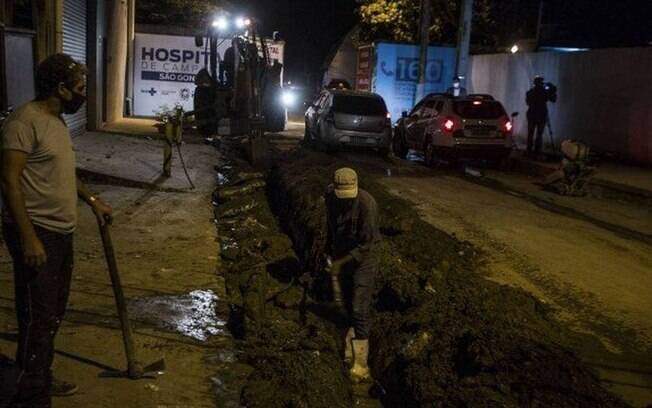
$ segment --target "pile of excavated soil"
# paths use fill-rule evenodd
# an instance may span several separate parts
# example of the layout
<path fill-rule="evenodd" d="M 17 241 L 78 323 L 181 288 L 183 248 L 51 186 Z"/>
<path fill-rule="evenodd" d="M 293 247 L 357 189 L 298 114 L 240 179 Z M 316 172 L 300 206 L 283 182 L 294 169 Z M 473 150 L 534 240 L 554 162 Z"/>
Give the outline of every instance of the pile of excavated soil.
<path fill-rule="evenodd" d="M 416 210 L 405 200 L 392 196 L 373 180 L 375 175 L 358 168 L 362 187 L 371 193 L 379 203 L 383 244 L 383 252 L 374 310 L 374 325 L 370 341 L 372 374 L 384 389 L 382 403 L 389 407 L 464 406 L 617 407 L 626 405 L 602 388 L 598 379 L 569 349 L 577 337 L 555 321 L 547 307 L 525 292 L 488 281 L 477 272 L 482 257 L 468 244 L 457 240 L 421 220 Z M 310 294 L 313 298 L 327 298 L 325 279 L 316 261 L 324 251 L 325 235 L 325 211 L 322 196 L 335 169 L 347 165 L 331 156 L 300 150 L 277 166 L 268 179 L 268 195 L 281 224 L 293 239 L 295 251 L 304 270 L 311 271 Z"/>
<path fill-rule="evenodd" d="M 241 404 L 250 408 L 291 407 L 352 407 L 352 393 L 333 333 L 334 325 L 303 309 L 304 290 L 300 280 L 302 272 L 291 241 L 277 226 L 276 221 L 269 208 L 264 190 L 265 182 L 262 174 L 256 173 L 241 161 L 219 168 L 218 179 L 221 183 L 213 195 L 216 222 L 219 233 L 223 271 L 231 312 L 229 327 L 234 336 L 239 339 L 239 361 L 253 368 L 241 387 Z"/>

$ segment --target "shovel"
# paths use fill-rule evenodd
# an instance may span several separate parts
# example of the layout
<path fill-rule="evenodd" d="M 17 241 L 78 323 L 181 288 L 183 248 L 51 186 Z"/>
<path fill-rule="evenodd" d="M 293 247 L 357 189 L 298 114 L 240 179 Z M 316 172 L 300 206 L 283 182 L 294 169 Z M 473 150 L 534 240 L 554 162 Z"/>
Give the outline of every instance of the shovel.
<path fill-rule="evenodd" d="M 132 330 L 128 317 L 126 304 L 122 288 L 113 246 L 109 229 L 111 218 L 107 216 L 106 221 L 103 225 L 98 221 L 99 227 L 111 280 L 119 318 L 121 326 L 126 357 L 128 367 L 126 371 L 117 370 L 105 371 L 99 374 L 100 377 L 114 377 L 128 378 L 133 380 L 145 378 L 155 378 L 165 371 L 165 360 L 161 359 L 144 367 L 137 359 Z"/>

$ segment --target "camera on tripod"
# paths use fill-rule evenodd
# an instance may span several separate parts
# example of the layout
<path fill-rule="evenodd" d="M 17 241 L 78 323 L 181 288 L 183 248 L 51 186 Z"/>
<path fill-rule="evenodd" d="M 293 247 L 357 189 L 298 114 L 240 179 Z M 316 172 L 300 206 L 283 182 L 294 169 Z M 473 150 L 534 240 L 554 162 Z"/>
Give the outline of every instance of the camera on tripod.
<path fill-rule="evenodd" d="M 557 97 L 557 86 L 550 82 L 546 82 L 544 86 L 545 89 L 548 97 L 548 100 L 552 101 L 556 101 Z"/>

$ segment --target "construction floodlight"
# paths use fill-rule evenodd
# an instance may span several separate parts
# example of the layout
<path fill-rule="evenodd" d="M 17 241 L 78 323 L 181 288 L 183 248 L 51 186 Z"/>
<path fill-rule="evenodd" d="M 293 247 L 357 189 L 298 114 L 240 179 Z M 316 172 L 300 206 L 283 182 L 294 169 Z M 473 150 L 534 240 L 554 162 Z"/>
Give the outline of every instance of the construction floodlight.
<path fill-rule="evenodd" d="M 229 27 L 229 23 L 226 17 L 222 16 L 220 16 L 213 21 L 212 26 L 218 30 L 221 31 L 226 31 Z"/>

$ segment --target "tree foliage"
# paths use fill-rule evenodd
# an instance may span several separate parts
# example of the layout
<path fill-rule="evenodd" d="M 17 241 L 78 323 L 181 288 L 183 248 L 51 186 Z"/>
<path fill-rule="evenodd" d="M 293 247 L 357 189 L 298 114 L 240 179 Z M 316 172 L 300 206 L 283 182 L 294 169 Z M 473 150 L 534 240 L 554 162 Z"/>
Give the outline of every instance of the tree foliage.
<path fill-rule="evenodd" d="M 472 42 L 479 45 L 494 45 L 533 35 L 538 0 L 474 0 Z M 357 0 L 361 26 L 361 39 L 365 41 L 384 40 L 404 42 L 417 42 L 419 38 L 420 12 L 420 0 Z M 430 28 L 430 37 L 432 43 L 450 44 L 456 41 L 460 5 L 461 0 L 431 0 L 432 12 L 432 20 Z"/>
<path fill-rule="evenodd" d="M 136 3 L 136 22 L 148 24 L 196 26 L 204 23 L 220 10 L 230 6 L 229 1 L 219 0 L 138 0 Z"/>

